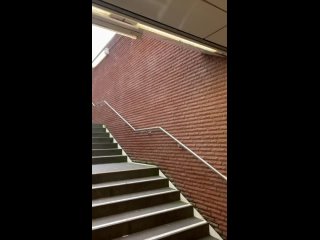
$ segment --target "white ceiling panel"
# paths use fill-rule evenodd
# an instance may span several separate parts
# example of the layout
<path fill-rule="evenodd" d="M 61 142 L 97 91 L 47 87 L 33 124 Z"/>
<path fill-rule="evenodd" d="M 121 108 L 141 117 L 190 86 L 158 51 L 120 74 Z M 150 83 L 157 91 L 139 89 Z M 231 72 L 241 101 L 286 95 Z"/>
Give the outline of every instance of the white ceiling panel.
<path fill-rule="evenodd" d="M 193 35 L 206 40 L 210 34 L 227 25 L 227 14 L 225 10 L 227 6 L 226 0 L 102 0 L 106 2 L 140 15 L 177 29 Z M 217 43 L 224 46 L 227 44 Z M 209 39 L 215 39 L 214 37 Z"/>
<path fill-rule="evenodd" d="M 184 16 L 180 20 L 180 24 L 176 27 L 181 30 L 192 34 L 197 36 L 201 38 L 205 38 L 211 33 L 226 25 L 227 17 L 226 13 L 202 1 L 196 1 L 194 5 L 190 8 L 185 10 Z M 174 13 L 171 14 L 174 15 Z"/>
<path fill-rule="evenodd" d="M 152 19 L 159 20 L 161 17 L 161 13 L 167 9 L 171 4 L 172 2 L 176 2 L 177 1 L 167 0 L 103 0 L 106 2 L 133 12 Z M 189 0 L 185 0 L 186 2 L 191 1 Z M 178 0 L 178 2 L 180 1 L 182 0 Z"/>
<path fill-rule="evenodd" d="M 223 46 L 227 47 L 227 27 L 224 28 L 211 35 L 207 38 L 206 39 L 212 42 L 214 42 Z"/>
<path fill-rule="evenodd" d="M 203 0 L 206 1 L 212 4 L 213 5 L 217 6 L 217 7 L 222 9 L 226 11 L 227 11 L 227 0 Z"/>

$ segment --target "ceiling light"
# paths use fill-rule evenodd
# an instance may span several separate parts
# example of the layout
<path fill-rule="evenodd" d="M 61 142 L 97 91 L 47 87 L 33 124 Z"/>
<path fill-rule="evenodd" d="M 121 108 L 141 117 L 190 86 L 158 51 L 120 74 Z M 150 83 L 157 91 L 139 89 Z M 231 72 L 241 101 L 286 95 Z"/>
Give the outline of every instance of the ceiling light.
<path fill-rule="evenodd" d="M 103 17 L 107 17 L 111 15 L 111 13 L 100 8 L 98 8 L 94 6 L 92 6 L 92 14 L 95 15 Z"/>
<path fill-rule="evenodd" d="M 92 7 L 92 23 L 101 27 L 111 30 L 120 35 L 122 35 L 133 39 L 137 39 L 141 34 L 142 33 L 138 32 L 135 26 L 125 22 L 121 21 L 117 20 L 119 19 L 112 18 L 111 13 L 100 8 L 93 6 Z"/>
<path fill-rule="evenodd" d="M 120 35 L 122 35 L 133 39 L 137 39 L 137 35 L 140 33 L 131 30 L 129 29 L 124 28 L 118 25 L 116 25 L 98 18 L 92 17 L 92 22 L 93 24 L 98 26 L 112 31 Z"/>
<path fill-rule="evenodd" d="M 170 39 L 187 44 L 204 50 L 209 52 L 213 53 L 217 52 L 217 50 L 206 46 L 192 41 L 186 39 L 160 30 L 138 23 L 137 24 L 136 26 L 140 28 L 154 33 Z"/>

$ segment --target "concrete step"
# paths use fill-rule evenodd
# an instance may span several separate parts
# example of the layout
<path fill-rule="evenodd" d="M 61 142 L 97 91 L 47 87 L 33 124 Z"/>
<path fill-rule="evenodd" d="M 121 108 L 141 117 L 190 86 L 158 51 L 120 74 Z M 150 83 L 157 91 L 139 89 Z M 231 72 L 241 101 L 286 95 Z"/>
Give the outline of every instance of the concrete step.
<path fill-rule="evenodd" d="M 177 190 L 167 187 L 163 187 L 165 188 L 161 188 L 149 190 L 138 192 L 131 193 L 114 196 L 101 198 L 93 199 L 92 200 L 92 204 L 93 208 L 95 206 L 110 204 L 113 203 L 126 201 L 138 198 L 142 198 L 151 195 L 157 195 L 168 192 L 177 191 Z"/>
<path fill-rule="evenodd" d="M 92 124 L 92 128 L 103 128 L 103 124 L 93 123 Z"/>
<path fill-rule="evenodd" d="M 144 165 L 135 163 L 131 163 L 125 162 L 127 163 L 101 164 L 92 165 L 92 184 L 95 184 L 104 182 L 122 180 L 136 178 L 146 177 L 159 175 L 159 169 L 156 167 L 148 165 Z"/>
<path fill-rule="evenodd" d="M 204 237 L 204 236 L 208 235 L 209 230 L 208 223 L 200 219 L 192 217 L 187 218 L 168 223 L 152 228 L 142 231 L 131 234 L 119 238 L 115 238 L 115 240 L 137 240 L 148 239 L 152 240 L 163 239 L 170 240 L 194 240 L 200 237 Z"/>
<path fill-rule="evenodd" d="M 202 220 L 202 223 L 192 225 L 185 228 L 178 229 L 174 230 L 171 232 L 164 233 L 160 238 L 156 238 L 154 239 L 171 240 L 183 239 L 186 240 L 192 240 L 203 237 L 209 235 L 209 225 L 206 221 Z"/>
<path fill-rule="evenodd" d="M 155 179 L 146 180 L 140 181 L 133 181 L 129 182 L 126 180 L 122 181 L 124 184 L 118 183 L 120 182 L 119 180 L 117 185 L 110 185 L 110 184 L 106 186 L 96 187 L 92 189 L 92 199 L 96 199 L 101 198 L 108 197 L 125 194 L 139 192 L 153 189 L 169 187 L 169 184 L 168 179 L 164 178 L 157 178 Z"/>
<path fill-rule="evenodd" d="M 92 143 L 92 149 L 114 149 L 118 147 L 118 144 L 116 143 Z"/>
<path fill-rule="evenodd" d="M 92 133 L 92 137 L 110 137 L 110 133 L 104 132 L 100 132 L 96 133 Z"/>
<path fill-rule="evenodd" d="M 92 143 L 113 143 L 113 138 L 107 137 L 92 137 Z"/>
<path fill-rule="evenodd" d="M 116 163 L 127 162 L 127 156 L 121 155 L 111 155 L 107 156 L 92 156 L 92 164 L 101 164 Z"/>
<path fill-rule="evenodd" d="M 177 190 L 169 188 L 163 188 L 159 189 L 150 190 L 134 193 L 125 194 L 106 198 L 102 198 L 91 201 L 93 205 L 92 210 L 92 218 L 98 218 L 121 213 L 158 205 L 172 202 L 180 200 L 180 192 Z"/>
<path fill-rule="evenodd" d="M 100 188 L 103 187 L 116 186 L 120 186 L 128 184 L 130 184 L 138 182 L 146 182 L 159 179 L 166 179 L 166 178 L 159 176 L 151 176 L 149 177 L 137 178 L 121 180 L 119 181 L 113 181 L 101 183 L 96 184 L 92 184 L 92 189 Z"/>
<path fill-rule="evenodd" d="M 106 133 L 106 129 L 101 127 L 102 128 L 92 128 L 92 133 Z"/>
<path fill-rule="evenodd" d="M 199 238 L 196 240 L 219 240 L 217 238 L 210 236 L 206 236 L 206 237 Z"/>
<path fill-rule="evenodd" d="M 92 156 L 103 156 L 116 155 L 120 155 L 122 154 L 122 150 L 120 149 L 114 148 L 116 149 L 98 149 L 92 150 Z"/>
<path fill-rule="evenodd" d="M 175 202 L 162 205 L 159 205 L 134 211 L 127 212 L 120 214 L 101 218 L 93 219 L 92 224 L 92 237 L 95 239 L 100 239 L 113 238 L 122 236 L 145 230 L 146 229 L 155 227 L 163 224 L 168 223 L 185 218 L 191 217 L 193 213 L 192 205 L 186 203 L 180 202 Z"/>
<path fill-rule="evenodd" d="M 113 139 L 101 124 L 92 124 L 92 240 L 99 240 L 113 239 L 124 240 L 140 240 L 144 239 L 153 240 L 159 239 L 166 240 L 175 240 L 179 239 L 188 240 L 217 240 L 209 235 L 209 224 L 205 221 L 194 217 L 192 205 L 181 201 L 179 191 L 175 189 L 169 188 L 169 182 L 167 178 L 159 176 L 159 169 L 154 166 L 130 162 L 129 163 L 126 156 L 122 154 L 122 149 L 118 148 L 118 143 L 113 143 Z"/>
<path fill-rule="evenodd" d="M 172 201 L 172 202 L 160 204 L 135 210 L 128 211 L 103 217 L 98 218 L 94 218 L 92 221 L 92 226 L 93 228 L 97 228 L 100 226 L 111 226 L 117 223 L 122 221 L 126 221 L 129 219 L 136 218 L 140 216 L 148 214 L 167 209 L 186 206 L 191 206 L 190 204 L 182 202 L 183 201 Z"/>

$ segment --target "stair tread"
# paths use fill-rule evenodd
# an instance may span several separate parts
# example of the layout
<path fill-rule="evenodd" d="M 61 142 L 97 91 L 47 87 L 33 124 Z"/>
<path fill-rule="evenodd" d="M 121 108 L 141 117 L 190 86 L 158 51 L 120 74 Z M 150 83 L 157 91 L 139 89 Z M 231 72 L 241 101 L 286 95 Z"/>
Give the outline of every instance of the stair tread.
<path fill-rule="evenodd" d="M 217 238 L 210 236 L 205 236 L 207 237 L 203 237 L 196 240 L 219 240 Z"/>
<path fill-rule="evenodd" d="M 98 138 L 109 139 L 113 137 L 105 136 L 99 136 L 101 137 L 92 136 L 92 138 Z"/>
<path fill-rule="evenodd" d="M 166 178 L 159 176 L 149 176 L 151 177 L 136 178 L 121 180 L 108 182 L 102 183 L 92 184 L 92 188 L 100 188 L 105 187 L 116 186 L 128 184 L 139 182 L 144 182 L 163 179 L 167 179 Z"/>
<path fill-rule="evenodd" d="M 118 221 L 124 222 L 128 221 L 128 220 L 136 218 L 140 218 L 147 214 L 156 214 L 156 212 L 161 211 L 169 211 L 174 209 L 175 208 L 191 206 L 190 204 L 180 201 L 177 201 L 168 203 L 162 204 L 160 204 L 155 206 L 139 209 L 125 212 L 100 218 L 92 219 L 92 229 L 97 228 L 109 226 L 115 224 L 120 222 Z"/>
<path fill-rule="evenodd" d="M 92 174 L 107 173 L 122 171 L 127 171 L 139 169 L 145 169 L 156 168 L 158 167 L 145 165 L 134 163 L 125 162 L 123 163 L 114 163 L 102 164 L 98 164 L 92 165 Z"/>
<path fill-rule="evenodd" d="M 92 177 L 94 184 L 92 184 L 93 193 L 92 208 L 93 212 L 92 219 L 92 230 L 98 238 L 102 236 L 101 233 L 109 235 L 112 230 L 118 231 L 114 236 L 116 240 L 137 240 L 148 239 L 152 240 L 168 238 L 175 239 L 182 236 L 190 238 L 190 233 L 197 232 L 193 239 L 204 240 L 219 240 L 211 235 L 204 236 L 209 232 L 207 228 L 208 224 L 205 220 L 190 215 L 192 204 L 179 200 L 179 190 L 171 188 L 164 184 L 167 178 L 158 175 L 158 167 L 151 165 L 129 162 L 126 155 L 121 155 L 122 151 L 121 146 L 114 142 L 114 138 L 110 135 L 109 131 L 100 124 L 92 123 Z M 153 218 L 158 219 L 148 227 L 136 228 L 132 230 L 123 232 L 120 228 L 127 225 L 134 226 L 143 223 L 148 224 Z M 174 216 L 170 223 L 164 218 L 166 216 Z M 117 237 L 121 234 L 131 233 L 121 237 Z M 145 187 L 149 182 L 151 187 Z"/>
<path fill-rule="evenodd" d="M 121 238 L 117 238 L 114 240 L 129 240 L 127 239 L 134 240 L 140 240 L 145 239 L 159 235 L 168 233 L 172 231 L 177 230 L 181 228 L 187 227 L 193 224 L 202 223 L 206 223 L 206 222 L 202 220 L 195 217 L 191 217 L 189 218 L 188 218 L 176 221 L 145 230 L 138 232 L 125 236 L 119 237 Z M 160 235 L 159 238 L 154 238 L 157 239 L 161 239 Z"/>
<path fill-rule="evenodd" d="M 119 149 L 123 150 L 121 148 L 117 148 L 117 144 L 115 143 L 109 143 L 110 145 L 103 143 L 93 143 L 92 146 L 92 150 L 104 150 L 115 149 Z"/>
<path fill-rule="evenodd" d="M 119 148 L 115 148 L 101 149 L 94 149 L 92 148 L 93 151 L 99 151 L 112 150 L 123 150 Z"/>
<path fill-rule="evenodd" d="M 121 157 L 126 157 L 126 155 L 123 155 L 120 154 L 116 155 L 111 155 L 97 156 L 92 156 L 92 158 L 106 158 Z"/>
<path fill-rule="evenodd" d="M 92 145 L 105 145 L 116 144 L 118 143 L 94 143 L 93 141 Z"/>
<path fill-rule="evenodd" d="M 177 191 L 177 190 L 167 187 L 165 188 L 161 188 L 144 191 L 137 192 L 126 194 L 118 195 L 110 197 L 107 197 L 95 199 L 92 200 L 92 205 L 101 205 L 113 202 L 126 201 L 124 200 L 131 199 L 140 198 L 144 196 L 149 195 L 160 194 L 166 192 L 172 192 Z"/>
<path fill-rule="evenodd" d="M 97 128 L 95 127 L 99 128 L 99 127 L 103 128 L 103 124 L 97 123 L 92 123 L 92 127 Z"/>

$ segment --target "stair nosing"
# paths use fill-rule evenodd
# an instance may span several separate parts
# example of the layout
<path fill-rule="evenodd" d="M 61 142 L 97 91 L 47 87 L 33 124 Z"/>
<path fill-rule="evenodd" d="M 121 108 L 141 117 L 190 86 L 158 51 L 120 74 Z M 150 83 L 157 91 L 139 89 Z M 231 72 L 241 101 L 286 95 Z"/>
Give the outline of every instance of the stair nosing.
<path fill-rule="evenodd" d="M 145 240 L 154 240 L 161 239 L 161 238 L 169 236 L 174 234 L 177 233 L 190 229 L 203 225 L 207 224 L 208 223 L 204 220 L 200 219 L 198 219 L 203 221 L 197 223 L 191 224 L 190 225 L 179 228 L 159 235 L 144 239 Z"/>
<path fill-rule="evenodd" d="M 97 144 L 101 144 L 99 145 L 104 144 L 117 144 L 115 143 L 96 143 L 92 142 L 92 145 Z M 94 137 L 93 136 L 93 138 L 94 138 Z M 109 136 L 109 138 L 110 138 L 110 137 Z"/>
<path fill-rule="evenodd" d="M 103 149 L 91 149 L 94 150 L 121 150 L 119 149 L 123 150 L 120 148 L 105 148 Z"/>
<path fill-rule="evenodd" d="M 98 138 L 111 139 L 113 137 L 96 137 L 92 136 L 92 138 Z"/>
<path fill-rule="evenodd" d="M 118 157 L 122 156 L 126 157 L 126 155 L 107 155 L 103 156 L 92 156 L 92 158 L 101 158 L 108 157 L 106 158 Z"/>
<path fill-rule="evenodd" d="M 139 170 L 154 169 L 158 169 L 158 167 L 150 167 L 146 168 L 138 168 L 132 169 L 122 170 L 118 170 L 107 172 L 102 172 L 91 174 L 94 176 L 102 174 L 120 173 L 134 171 Z M 98 165 L 97 163 L 96 165 Z"/>
<path fill-rule="evenodd" d="M 111 148 L 107 149 L 91 149 L 97 151 L 110 150 L 123 150 L 120 148 Z"/>
<path fill-rule="evenodd" d="M 92 227 L 92 230 L 95 230 L 111 226 L 122 223 L 127 222 L 134 220 L 141 219 L 147 217 L 156 215 L 176 210 L 185 208 L 192 207 L 192 205 L 188 203 L 183 204 L 185 205 L 177 206 L 173 207 L 148 213 L 135 216 L 124 219 L 119 220 L 112 222 L 101 224 L 97 226 Z"/>
<path fill-rule="evenodd" d="M 105 202 L 94 204 L 92 204 L 92 207 L 97 207 L 111 204 L 116 203 L 118 203 L 132 200 L 139 199 L 146 197 L 155 196 L 167 193 L 175 192 L 179 192 L 179 191 L 175 189 L 170 189 L 172 190 L 168 190 L 161 192 L 149 194 L 140 195 L 133 197 L 126 198 L 110 201 L 106 200 Z M 119 196 L 121 196 L 120 194 Z"/>
<path fill-rule="evenodd" d="M 168 179 L 160 176 L 155 176 L 153 177 L 157 177 L 159 178 L 139 180 L 133 181 L 128 181 L 128 179 L 123 180 L 119 180 L 119 182 L 118 184 L 103 186 L 101 183 L 101 186 L 94 187 L 93 185 L 92 190 L 97 189 L 111 187 L 113 187 L 127 185 L 138 183 L 149 182 L 157 181 L 166 179 Z M 105 182 L 106 184 L 109 182 Z M 135 178 L 138 179 L 140 178 Z M 135 179 L 134 177 L 133 179 Z"/>

